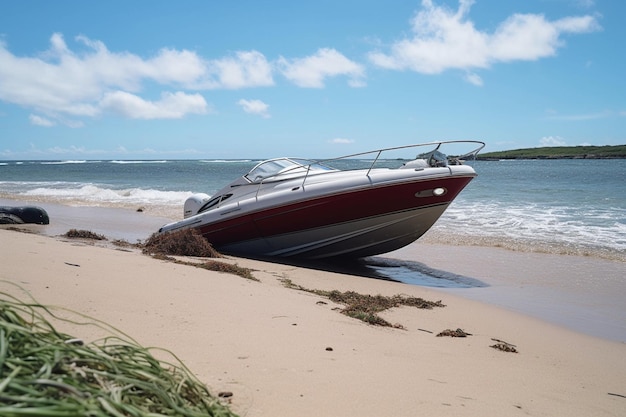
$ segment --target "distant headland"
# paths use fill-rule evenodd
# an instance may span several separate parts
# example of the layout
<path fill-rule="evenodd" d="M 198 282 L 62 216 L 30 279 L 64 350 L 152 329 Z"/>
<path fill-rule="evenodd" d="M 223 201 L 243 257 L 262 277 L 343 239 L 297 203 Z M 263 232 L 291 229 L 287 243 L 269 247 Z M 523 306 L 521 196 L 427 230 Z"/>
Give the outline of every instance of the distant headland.
<path fill-rule="evenodd" d="M 626 145 L 617 145 L 613 146 L 569 146 L 532 148 L 482 153 L 478 154 L 476 159 L 481 160 L 523 159 L 626 159 Z"/>

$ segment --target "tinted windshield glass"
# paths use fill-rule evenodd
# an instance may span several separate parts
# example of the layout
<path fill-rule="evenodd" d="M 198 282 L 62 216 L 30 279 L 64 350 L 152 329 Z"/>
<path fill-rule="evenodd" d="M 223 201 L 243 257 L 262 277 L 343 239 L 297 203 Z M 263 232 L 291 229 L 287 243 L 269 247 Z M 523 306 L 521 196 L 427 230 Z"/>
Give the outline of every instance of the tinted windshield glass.
<path fill-rule="evenodd" d="M 268 178 L 280 175 L 279 179 L 283 179 L 287 176 L 290 177 L 308 175 L 310 172 L 331 171 L 335 169 L 313 161 L 301 159 L 280 158 L 266 161 L 260 163 L 249 172 L 245 177 L 250 181 L 256 183 Z"/>
<path fill-rule="evenodd" d="M 258 182 L 264 179 L 282 172 L 293 171 L 298 168 L 302 168 L 303 166 L 289 159 L 277 159 L 263 162 L 258 165 L 245 176 L 252 182 Z"/>

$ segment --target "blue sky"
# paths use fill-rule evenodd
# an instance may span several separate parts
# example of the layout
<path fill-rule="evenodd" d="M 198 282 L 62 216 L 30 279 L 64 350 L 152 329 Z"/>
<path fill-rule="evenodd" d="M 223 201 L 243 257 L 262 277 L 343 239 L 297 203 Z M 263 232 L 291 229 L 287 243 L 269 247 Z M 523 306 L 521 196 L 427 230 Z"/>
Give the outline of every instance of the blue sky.
<path fill-rule="evenodd" d="M 259 158 L 279 156 L 330 157 L 385 147 L 439 140 L 484 140 L 488 151 L 555 145 L 614 145 L 626 143 L 626 66 L 623 46 L 626 40 L 626 2 L 615 0 L 333 0 L 260 2 L 255 0 L 209 1 L 131 1 L 109 0 L 105 2 L 22 0 L 0 4 L 0 159 L 84 159 Z"/>

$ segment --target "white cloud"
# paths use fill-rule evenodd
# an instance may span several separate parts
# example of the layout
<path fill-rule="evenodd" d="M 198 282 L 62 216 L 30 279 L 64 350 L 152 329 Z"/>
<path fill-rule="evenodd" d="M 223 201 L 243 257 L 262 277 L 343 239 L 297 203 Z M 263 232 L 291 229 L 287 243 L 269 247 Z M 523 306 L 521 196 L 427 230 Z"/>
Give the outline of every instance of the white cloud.
<path fill-rule="evenodd" d="M 62 119 L 59 121 L 64 125 L 71 128 L 80 128 L 84 126 L 84 122 L 78 120 L 74 120 Z"/>
<path fill-rule="evenodd" d="M 89 154 L 93 154 L 98 152 L 92 151 L 88 151 L 84 146 L 78 146 L 72 145 L 68 148 L 62 148 L 57 146 L 50 148 L 46 149 L 46 152 L 56 154 L 83 154 L 81 155 Z"/>
<path fill-rule="evenodd" d="M 16 151 L 5 149 L 0 151 L 0 157 L 7 159 L 38 158 L 54 159 L 69 158 L 99 158 L 103 157 L 108 159 L 121 158 L 128 159 L 135 158 L 146 158 L 146 155 L 172 157 L 186 157 L 203 155 L 203 152 L 190 148 L 184 149 L 162 150 L 156 150 L 151 148 L 129 149 L 121 145 L 109 149 L 89 148 L 82 146 L 70 145 L 66 147 L 55 146 L 44 148 L 39 148 L 34 144 L 31 143 L 27 150 L 21 151 Z"/>
<path fill-rule="evenodd" d="M 147 101 L 135 95 L 122 91 L 107 93 L 99 103 L 102 108 L 132 119 L 176 119 L 181 118 L 190 113 L 199 114 L 207 113 L 208 109 L 207 103 L 200 94 L 186 94 L 182 92 L 173 93 L 163 93 L 160 100 L 156 101 Z"/>
<path fill-rule="evenodd" d="M 52 121 L 43 117 L 31 114 L 29 117 L 31 124 L 44 127 L 50 127 L 55 125 L 55 122 Z"/>
<path fill-rule="evenodd" d="M 482 86 L 483 84 L 483 82 L 482 78 L 478 75 L 474 73 L 467 73 L 465 77 L 466 81 L 467 81 L 472 84 L 478 86 Z"/>
<path fill-rule="evenodd" d="M 555 55 L 557 49 L 563 46 L 562 35 L 569 33 L 583 33 L 601 30 L 595 17 L 589 15 L 574 17 L 568 17 L 554 21 L 549 21 L 541 14 L 514 14 L 501 23 L 493 33 L 479 30 L 468 17 L 473 0 L 459 0 L 458 10 L 454 11 L 444 6 L 435 6 L 432 0 L 422 0 L 422 8 L 411 21 L 413 36 L 393 43 L 388 53 L 377 51 L 369 54 L 370 61 L 383 68 L 399 70 L 409 70 L 426 74 L 436 74 L 451 69 L 461 69 L 466 70 L 487 68 L 495 63 L 523 60 L 535 60 Z M 468 81 L 476 80 L 470 77 Z"/>
<path fill-rule="evenodd" d="M 565 141 L 562 137 L 558 136 L 548 136 L 540 139 L 540 146 L 543 147 L 563 146 L 567 146 Z"/>
<path fill-rule="evenodd" d="M 582 8 L 590 8 L 595 6 L 595 0 L 576 0 L 575 2 L 577 6 L 581 7 Z"/>
<path fill-rule="evenodd" d="M 616 116 L 614 111 L 606 110 L 601 112 L 580 114 L 560 115 L 553 111 L 549 112 L 548 119 L 551 120 L 574 121 L 579 121 L 594 120 L 608 118 Z"/>
<path fill-rule="evenodd" d="M 13 55 L 6 49 L 4 43 L 0 42 L 0 100 L 6 101 L 42 112 L 50 112 L 91 116 L 97 114 L 97 109 L 87 101 L 100 90 L 93 87 L 93 83 L 86 79 L 84 72 L 78 69 L 74 58 L 70 55 L 62 59 L 54 58 L 49 62 L 39 58 L 20 58 Z M 57 35 L 51 38 L 52 48 L 45 55 L 58 55 L 63 49 L 64 42 Z"/>
<path fill-rule="evenodd" d="M 335 138 L 331 140 L 330 139 L 329 143 L 336 144 L 351 144 L 355 142 L 354 140 L 345 138 Z"/>
<path fill-rule="evenodd" d="M 272 74 L 272 67 L 266 59 L 264 55 L 256 51 L 240 51 L 233 56 L 207 62 L 207 73 L 204 80 L 198 83 L 198 87 L 211 88 L 219 88 L 238 89 L 248 87 L 261 87 L 274 85 Z"/>
<path fill-rule="evenodd" d="M 286 78 L 300 87 L 315 88 L 323 88 L 327 78 L 345 75 L 349 77 L 349 85 L 353 87 L 362 87 L 364 84 L 364 80 L 365 71 L 363 66 L 350 60 L 336 50 L 328 48 L 319 49 L 314 55 L 303 58 L 289 60 L 283 57 L 278 60 L 277 66 L 282 73 Z"/>
<path fill-rule="evenodd" d="M 271 66 L 262 54 L 255 52 L 238 52 L 234 56 L 209 62 L 190 50 L 161 49 L 153 56 L 146 58 L 127 52 L 110 52 L 103 42 L 80 36 L 76 37 L 76 50 L 70 49 L 62 34 L 55 33 L 51 36 L 49 49 L 35 56 L 17 56 L 10 52 L 5 42 L 0 39 L 0 100 L 31 109 L 43 115 L 52 123 L 74 126 L 82 125 L 82 121 L 66 120 L 67 117 L 77 118 L 94 117 L 101 114 L 103 104 L 109 110 L 113 107 L 130 117 L 153 118 L 180 118 L 186 113 L 205 113 L 207 104 L 198 94 L 165 93 L 159 102 L 150 102 L 139 96 L 147 82 L 187 89 L 232 88 L 272 85 Z M 176 108 L 172 107 L 173 102 L 182 106 Z"/>
<path fill-rule="evenodd" d="M 264 118 L 270 118 L 269 109 L 269 105 L 260 100 L 252 100 L 240 99 L 237 103 L 246 113 L 258 115 Z"/>
<path fill-rule="evenodd" d="M 84 126 L 83 122 L 79 120 L 68 119 L 64 117 L 58 116 L 55 120 L 51 120 L 48 118 L 36 115 L 31 114 L 29 117 L 29 121 L 34 125 L 46 127 L 50 127 L 58 125 L 62 125 L 66 126 L 70 128 L 80 128 Z"/>

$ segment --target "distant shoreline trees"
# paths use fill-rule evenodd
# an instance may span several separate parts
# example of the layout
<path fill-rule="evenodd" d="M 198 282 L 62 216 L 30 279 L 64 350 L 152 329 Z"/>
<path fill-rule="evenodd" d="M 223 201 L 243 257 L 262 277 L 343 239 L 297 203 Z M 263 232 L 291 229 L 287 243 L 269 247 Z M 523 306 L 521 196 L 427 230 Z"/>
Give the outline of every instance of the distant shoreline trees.
<path fill-rule="evenodd" d="M 626 158 L 626 145 L 617 145 L 613 146 L 568 146 L 519 149 L 503 151 L 482 153 L 478 154 L 477 159 L 480 160 L 521 159 L 622 159 Z"/>

